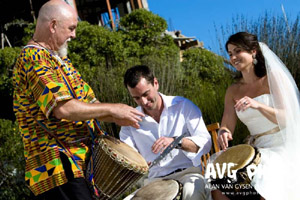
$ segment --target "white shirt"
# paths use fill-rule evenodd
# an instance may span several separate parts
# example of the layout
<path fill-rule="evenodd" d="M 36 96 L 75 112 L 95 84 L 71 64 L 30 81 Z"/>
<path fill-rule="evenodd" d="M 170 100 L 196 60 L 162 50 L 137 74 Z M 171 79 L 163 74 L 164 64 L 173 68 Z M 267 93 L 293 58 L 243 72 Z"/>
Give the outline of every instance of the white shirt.
<path fill-rule="evenodd" d="M 178 149 L 174 149 L 159 163 L 150 169 L 148 177 L 153 178 L 163 176 L 169 174 L 177 169 L 201 166 L 200 157 L 210 151 L 211 147 L 211 138 L 208 132 L 202 117 L 202 114 L 199 108 L 189 100 L 185 98 L 177 96 L 166 96 L 160 93 L 164 104 L 164 108 L 161 114 L 159 124 L 151 117 L 145 114 L 143 121 L 139 123 L 140 127 L 139 130 L 129 126 L 122 126 L 120 133 L 120 140 L 126 143 L 138 151 L 144 158 L 147 162 L 152 161 L 160 155 L 158 154 L 154 154 L 151 149 L 152 146 L 156 140 L 163 136 L 170 137 L 179 136 L 186 132 L 189 132 L 187 138 L 193 141 L 196 145 L 200 147 L 197 153 L 188 152 Z M 143 112 L 142 106 L 138 106 L 136 109 Z"/>

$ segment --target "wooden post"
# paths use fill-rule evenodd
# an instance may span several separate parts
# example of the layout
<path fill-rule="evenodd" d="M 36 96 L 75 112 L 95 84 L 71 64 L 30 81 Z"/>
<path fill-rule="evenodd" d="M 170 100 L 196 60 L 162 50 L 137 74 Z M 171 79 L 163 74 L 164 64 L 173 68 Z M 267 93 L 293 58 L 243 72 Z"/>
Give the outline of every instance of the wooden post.
<path fill-rule="evenodd" d="M 137 0 L 139 9 L 143 8 L 141 1 L 142 0 Z"/>
<path fill-rule="evenodd" d="M 76 2 L 75 0 L 70 0 L 69 1 L 70 5 L 74 8 L 78 16 L 78 12 Z M 70 1 L 72 2 L 71 4 Z"/>
<path fill-rule="evenodd" d="M 131 7 L 132 9 L 131 8 L 132 11 L 135 10 L 135 6 L 133 0 L 130 0 Z"/>
<path fill-rule="evenodd" d="M 111 8 L 109 0 L 106 0 L 108 11 L 111 22 L 111 25 L 112 29 L 116 29 L 115 28 L 114 22 L 111 10 Z"/>
<path fill-rule="evenodd" d="M 11 46 L 12 48 L 12 46 L 9 41 L 6 35 L 5 34 L 5 38 L 10 48 Z"/>
<path fill-rule="evenodd" d="M 34 11 L 32 1 L 33 0 L 29 0 L 31 10 L 31 14 L 33 18 L 34 22 L 36 22 L 35 12 Z"/>
<path fill-rule="evenodd" d="M 8 44 L 10 48 L 11 47 L 12 47 L 7 37 L 4 33 L 1 33 L 1 48 L 4 49 L 5 43 L 5 39 Z"/>
<path fill-rule="evenodd" d="M 78 19 L 79 19 L 77 7 L 76 2 L 75 0 L 64 0 L 67 4 L 71 6 L 76 12 Z"/>
<path fill-rule="evenodd" d="M 4 37 L 4 33 L 1 33 L 1 48 L 4 49 L 4 42 L 5 38 Z"/>

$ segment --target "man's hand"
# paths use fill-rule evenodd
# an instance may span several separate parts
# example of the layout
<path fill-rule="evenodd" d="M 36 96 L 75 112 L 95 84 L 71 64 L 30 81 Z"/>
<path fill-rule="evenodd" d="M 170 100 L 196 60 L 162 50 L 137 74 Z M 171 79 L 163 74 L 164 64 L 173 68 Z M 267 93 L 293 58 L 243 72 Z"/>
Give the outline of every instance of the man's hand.
<path fill-rule="evenodd" d="M 125 104 L 114 104 L 111 109 L 112 116 L 113 118 L 113 122 L 121 126 L 131 126 L 135 128 L 139 128 L 140 127 L 138 123 L 138 122 L 142 121 L 142 117 L 144 117 L 144 114 L 132 107 Z"/>
<path fill-rule="evenodd" d="M 152 152 L 156 154 L 160 152 L 161 154 L 174 140 L 174 138 L 170 137 L 160 137 L 159 139 L 155 141 L 155 142 L 152 146 Z"/>

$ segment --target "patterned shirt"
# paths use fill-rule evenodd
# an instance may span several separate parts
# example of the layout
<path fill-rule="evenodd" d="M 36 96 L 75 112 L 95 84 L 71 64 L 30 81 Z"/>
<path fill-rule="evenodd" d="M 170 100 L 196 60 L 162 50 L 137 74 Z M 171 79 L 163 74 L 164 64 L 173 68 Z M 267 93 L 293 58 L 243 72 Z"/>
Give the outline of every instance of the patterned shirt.
<path fill-rule="evenodd" d="M 14 86 L 14 111 L 19 124 L 20 132 L 24 145 L 24 152 L 26 163 L 25 176 L 25 180 L 34 194 L 37 195 L 67 182 L 66 174 L 65 174 L 59 154 L 59 152 L 63 152 L 67 155 L 72 166 L 72 170 L 75 178 L 84 176 L 82 172 L 75 164 L 72 159 L 75 159 L 78 166 L 82 168 L 84 164 L 89 147 L 83 142 L 91 139 L 89 130 L 96 131 L 95 122 L 94 120 L 76 122 L 64 119 L 60 120 L 54 118 L 51 114 L 58 102 L 74 98 L 69 88 L 72 87 L 77 99 L 83 102 L 92 103 L 96 101 L 95 95 L 89 85 L 83 81 L 80 74 L 72 65 L 69 59 L 65 58 L 61 60 L 60 58 L 46 49 L 33 45 L 25 47 L 22 51 L 16 62 L 13 74 Z M 55 138 L 50 136 L 46 129 L 57 136 L 60 141 L 68 148 L 73 155 L 73 157 L 59 144 Z M 62 77 L 62 72 L 59 68 L 63 70 L 65 75 Z M 68 79 L 67 83 L 63 78 Z M 43 125 L 47 128 L 42 128 Z"/>

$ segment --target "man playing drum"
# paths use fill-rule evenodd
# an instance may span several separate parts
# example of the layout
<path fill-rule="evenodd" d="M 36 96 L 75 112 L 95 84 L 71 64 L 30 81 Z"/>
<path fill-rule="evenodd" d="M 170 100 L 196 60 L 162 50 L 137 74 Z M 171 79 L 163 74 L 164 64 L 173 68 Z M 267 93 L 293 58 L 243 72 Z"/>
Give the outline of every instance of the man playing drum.
<path fill-rule="evenodd" d="M 146 66 L 135 66 L 127 70 L 124 79 L 124 84 L 135 101 L 139 106 L 135 109 L 145 114 L 141 123 L 139 121 L 140 129 L 136 129 L 128 126 L 122 126 L 120 133 L 120 139 L 137 150 L 145 159 L 149 164 L 157 158 L 163 150 L 175 140 L 175 138 L 187 132 L 187 136 L 182 139 L 180 144 L 177 148 L 172 150 L 167 156 L 156 165 L 150 168 L 148 178 L 144 183 L 145 185 L 155 180 L 166 179 L 175 179 L 183 184 L 183 199 L 197 200 L 201 199 L 205 200 L 210 199 L 210 192 L 205 186 L 204 178 L 201 174 L 200 161 L 200 157 L 210 151 L 211 147 L 211 138 L 204 123 L 200 109 L 189 100 L 185 98 L 177 96 L 167 96 L 158 92 L 159 86 L 158 80 L 154 76 L 151 70 Z M 132 198 L 128 196 L 126 199 Z"/>
<path fill-rule="evenodd" d="M 139 127 L 138 122 L 143 115 L 132 107 L 122 104 L 101 103 L 96 99 L 95 95 L 89 85 L 83 81 L 79 73 L 72 65 L 70 60 L 66 58 L 67 48 L 67 42 L 75 37 L 75 30 L 77 26 L 77 15 L 75 10 L 63 1 L 59 0 L 53 0 L 46 3 L 40 9 L 35 32 L 32 38 L 22 51 L 16 62 L 14 70 L 14 109 L 23 141 L 26 165 L 25 179 L 34 196 L 30 199 L 61 199 L 86 200 L 92 198 L 84 178 L 83 168 L 89 147 L 86 142 L 91 138 L 90 132 L 98 133 L 95 119 L 114 122 L 120 125 Z"/>

